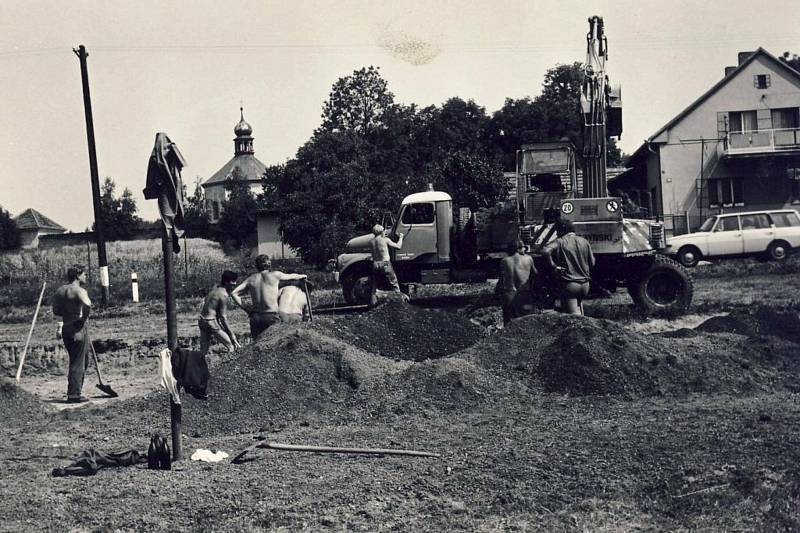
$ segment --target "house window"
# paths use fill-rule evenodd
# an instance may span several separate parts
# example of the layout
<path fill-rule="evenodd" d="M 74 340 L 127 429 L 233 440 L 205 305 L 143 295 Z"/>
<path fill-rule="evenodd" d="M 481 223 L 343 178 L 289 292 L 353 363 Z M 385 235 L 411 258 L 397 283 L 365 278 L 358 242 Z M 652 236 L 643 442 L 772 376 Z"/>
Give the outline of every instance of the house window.
<path fill-rule="evenodd" d="M 212 204 L 212 215 L 214 220 L 218 220 L 220 218 L 221 204 L 219 201 L 214 201 Z"/>
<path fill-rule="evenodd" d="M 754 76 L 754 87 L 758 89 L 766 89 L 771 86 L 771 81 L 770 74 L 759 74 Z"/>
<path fill-rule="evenodd" d="M 757 121 L 757 114 L 755 110 L 750 111 L 745 111 L 729 112 L 729 132 L 741 132 L 756 131 L 758 130 Z"/>
<path fill-rule="evenodd" d="M 709 180 L 709 207 L 722 207 L 743 206 L 744 203 L 741 180 L 730 178 L 725 179 L 717 179 Z"/>
<path fill-rule="evenodd" d="M 798 118 L 798 108 L 784 108 L 780 109 L 771 109 L 771 120 L 773 129 L 791 129 L 798 128 L 800 121 Z"/>

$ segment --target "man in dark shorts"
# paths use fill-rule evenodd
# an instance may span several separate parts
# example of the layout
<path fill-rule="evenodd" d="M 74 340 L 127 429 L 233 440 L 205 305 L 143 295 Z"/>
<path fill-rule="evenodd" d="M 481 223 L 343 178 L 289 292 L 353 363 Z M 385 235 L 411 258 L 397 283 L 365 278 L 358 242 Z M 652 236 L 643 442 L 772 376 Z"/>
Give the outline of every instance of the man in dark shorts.
<path fill-rule="evenodd" d="M 574 224 L 570 221 L 562 218 L 556 222 L 556 229 L 558 238 L 544 247 L 543 252 L 548 262 L 557 274 L 559 285 L 560 311 L 571 314 L 584 315 L 582 301 L 588 295 L 591 277 L 591 271 L 596 263 L 589 241 L 575 234 Z"/>
<path fill-rule="evenodd" d="M 532 284 L 537 273 L 532 257 L 526 254 L 526 246 L 521 240 L 517 240 L 509 249 L 509 256 L 503 259 L 501 263 L 500 282 L 502 287 L 503 301 L 503 321 L 505 326 L 511 319 L 526 315 L 526 307 L 532 307 L 533 303 L 531 292 Z"/>
<path fill-rule="evenodd" d="M 249 317 L 251 336 L 254 339 L 269 327 L 279 322 L 278 294 L 280 281 L 289 280 L 299 280 L 306 279 L 307 275 L 299 274 L 289 274 L 278 271 L 271 271 L 271 262 L 268 255 L 259 255 L 256 259 L 257 273 L 251 275 L 231 292 L 231 298 L 248 313 Z M 246 306 L 242 303 L 241 296 L 245 292 L 250 296 L 251 306 Z"/>
<path fill-rule="evenodd" d="M 83 265 L 74 265 L 67 270 L 67 277 L 68 283 L 58 288 L 54 294 L 52 307 L 54 315 L 61 317 L 56 334 L 57 338 L 62 339 L 69 356 L 67 403 L 79 403 L 89 401 L 82 394 L 85 372 L 88 365 L 88 353 L 90 340 L 86 324 L 92 305 L 87 292 L 84 287 L 86 280 L 86 273 Z"/>
<path fill-rule="evenodd" d="M 200 350 L 204 355 L 208 352 L 212 338 L 215 338 L 225 346 L 228 352 L 232 352 L 236 348 L 240 348 L 241 346 L 228 324 L 226 315 L 227 303 L 230 293 L 236 284 L 237 274 L 227 270 L 222 273 L 220 284 L 212 289 L 205 298 L 198 322 L 200 333 Z"/>

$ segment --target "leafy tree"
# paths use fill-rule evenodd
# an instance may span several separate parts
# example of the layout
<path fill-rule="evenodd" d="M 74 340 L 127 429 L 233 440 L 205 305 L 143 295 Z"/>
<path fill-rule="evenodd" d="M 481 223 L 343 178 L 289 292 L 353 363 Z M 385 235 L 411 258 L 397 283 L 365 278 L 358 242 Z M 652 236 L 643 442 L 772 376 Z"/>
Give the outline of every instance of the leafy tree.
<path fill-rule="evenodd" d="M 121 197 L 117 198 L 115 194 L 116 185 L 111 177 L 106 177 L 101 187 L 100 205 L 101 209 L 100 216 L 106 240 L 126 240 L 134 238 L 142 226 L 142 220 L 136 215 L 137 211 L 136 201 L 128 188 L 124 189 Z M 95 223 L 91 228 L 95 230 Z"/>
<path fill-rule="evenodd" d="M 224 203 L 218 226 L 225 243 L 239 247 L 251 243 L 256 231 L 258 202 L 252 192 L 250 186 L 239 167 L 234 167 L 231 177 L 225 182 L 225 188 L 229 194 L 227 199 Z"/>
<path fill-rule="evenodd" d="M 365 135 L 381 124 L 383 113 L 393 105 L 394 97 L 392 93 L 388 91 L 388 83 L 381 76 L 377 67 L 370 66 L 356 71 L 351 75 L 340 79 L 334 84 L 328 99 L 323 106 L 322 122 L 321 129 L 328 132 L 347 131 Z"/>
<path fill-rule="evenodd" d="M 184 219 L 187 236 L 209 238 L 212 234 L 212 227 L 210 222 L 210 218 L 203 189 L 198 178 L 195 182 L 195 186 L 193 194 L 187 197 L 187 201 L 184 207 Z"/>
<path fill-rule="evenodd" d="M 472 152 L 452 152 L 447 154 L 441 159 L 430 163 L 427 174 L 430 181 L 439 189 L 449 191 L 456 205 L 460 207 L 469 207 L 473 209 L 493 206 L 497 201 L 506 197 L 508 193 L 508 184 L 504 178 L 502 169 L 498 163 L 490 157 Z"/>
<path fill-rule="evenodd" d="M 5 210 L 0 205 L 0 250 L 13 250 L 18 249 L 21 245 L 21 232 L 9 212 Z"/>
<path fill-rule="evenodd" d="M 500 153 L 504 168 L 512 171 L 515 166 L 515 153 L 523 144 L 556 141 L 566 139 L 572 142 L 580 155 L 583 144 L 583 119 L 580 109 L 580 93 L 583 74 L 583 66 L 579 61 L 568 65 L 557 65 L 547 71 L 544 77 L 541 94 L 532 100 L 528 98 L 518 100 L 506 99 L 504 107 L 493 115 L 489 137 L 494 146 Z M 621 164 L 621 154 L 613 139 L 608 142 L 607 158 L 609 167 Z"/>
<path fill-rule="evenodd" d="M 800 57 L 796 54 L 787 51 L 779 58 L 788 65 L 796 70 L 800 71 Z"/>
<path fill-rule="evenodd" d="M 427 149 L 426 158 L 432 162 L 450 152 L 486 152 L 486 136 L 490 119 L 487 115 L 484 108 L 476 104 L 473 100 L 465 101 L 456 97 L 448 100 L 439 108 L 433 106 L 423 109 L 424 125 L 420 140 L 423 144 L 422 149 Z"/>

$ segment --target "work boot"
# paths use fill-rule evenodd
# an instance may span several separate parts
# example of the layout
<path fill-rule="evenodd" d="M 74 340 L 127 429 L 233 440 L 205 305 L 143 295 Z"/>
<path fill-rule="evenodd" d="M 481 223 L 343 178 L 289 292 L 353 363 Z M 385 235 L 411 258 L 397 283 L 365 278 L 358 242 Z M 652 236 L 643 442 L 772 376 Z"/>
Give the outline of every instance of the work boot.
<path fill-rule="evenodd" d="M 68 403 L 72 404 L 73 403 L 84 403 L 90 401 L 88 397 L 83 396 L 79 396 L 81 397 L 68 397 L 67 402 Z"/>
<path fill-rule="evenodd" d="M 148 450 L 148 469 L 154 470 L 159 468 L 159 453 L 157 445 L 158 439 L 158 435 L 152 435 L 150 443 Z"/>
<path fill-rule="evenodd" d="M 171 470 L 171 452 L 170 447 L 165 438 L 161 437 L 160 446 L 160 452 L 158 455 L 158 463 L 159 469 L 164 470 Z"/>

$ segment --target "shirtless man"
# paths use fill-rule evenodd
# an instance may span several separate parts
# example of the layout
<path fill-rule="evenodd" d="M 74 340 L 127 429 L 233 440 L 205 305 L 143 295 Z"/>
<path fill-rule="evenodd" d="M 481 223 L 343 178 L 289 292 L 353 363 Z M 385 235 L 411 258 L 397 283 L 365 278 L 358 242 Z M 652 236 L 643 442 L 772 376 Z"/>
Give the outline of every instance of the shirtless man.
<path fill-rule="evenodd" d="M 68 283 L 58 288 L 53 297 L 53 314 L 62 318 L 56 333 L 57 339 L 62 339 L 69 356 L 67 403 L 79 403 L 89 401 L 82 393 L 85 371 L 88 365 L 88 353 L 90 341 L 86 324 L 92 305 L 87 292 L 84 287 L 86 280 L 86 273 L 84 267 L 80 265 L 74 265 L 67 270 L 67 277 Z"/>
<path fill-rule="evenodd" d="M 200 351 L 205 355 L 208 351 L 212 337 L 220 341 L 226 348 L 228 352 L 232 352 L 236 348 L 240 348 L 241 346 L 228 324 L 226 315 L 227 303 L 231 291 L 236 285 L 237 274 L 227 270 L 222 273 L 220 284 L 212 289 L 206 297 L 197 323 L 200 331 Z"/>
<path fill-rule="evenodd" d="M 512 319 L 525 315 L 524 305 L 531 304 L 531 288 L 533 277 L 538 275 L 532 257 L 525 254 L 526 248 L 525 243 L 518 239 L 509 249 L 509 256 L 503 259 L 501 263 L 501 275 L 500 280 L 503 292 L 503 321 L 505 325 Z"/>
<path fill-rule="evenodd" d="M 556 223 L 556 227 L 558 238 L 550 243 L 542 250 L 550 265 L 557 274 L 559 279 L 559 293 L 562 312 L 578 315 L 584 315 L 582 301 L 588 294 L 591 277 L 591 272 L 596 262 L 589 242 L 584 238 L 576 235 L 573 223 L 566 219 L 559 219 Z"/>
<path fill-rule="evenodd" d="M 282 322 L 291 323 L 296 323 L 308 320 L 309 314 L 308 310 L 309 304 L 306 294 L 303 289 L 293 284 L 289 284 L 280 289 L 278 300 L 278 313 Z"/>
<path fill-rule="evenodd" d="M 285 280 L 299 280 L 306 279 L 307 275 L 299 274 L 289 274 L 278 271 L 271 271 L 271 262 L 268 255 L 259 255 L 256 259 L 256 266 L 258 272 L 250 276 L 230 293 L 232 300 L 248 313 L 252 340 L 268 328 L 279 321 L 278 293 L 279 289 L 279 282 Z M 244 306 L 240 297 L 245 293 L 250 294 L 251 306 Z"/>
<path fill-rule="evenodd" d="M 370 241 L 372 260 L 372 284 L 370 300 L 370 305 L 373 306 L 377 304 L 377 286 L 383 282 L 390 287 L 391 291 L 401 294 L 398 280 L 391 264 L 389 252 L 389 248 L 401 249 L 404 235 L 400 232 L 397 243 L 386 237 L 384 227 L 377 223 L 373 228 L 374 238 Z M 405 300 L 407 300 L 406 296 L 402 295 Z"/>

